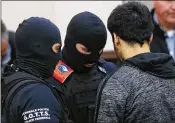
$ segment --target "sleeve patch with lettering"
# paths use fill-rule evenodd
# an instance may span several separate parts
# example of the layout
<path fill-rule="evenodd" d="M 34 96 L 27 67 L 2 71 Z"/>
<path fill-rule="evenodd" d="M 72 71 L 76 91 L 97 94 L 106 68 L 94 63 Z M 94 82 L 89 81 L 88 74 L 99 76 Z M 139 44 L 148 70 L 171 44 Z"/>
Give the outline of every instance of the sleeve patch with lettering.
<path fill-rule="evenodd" d="M 40 120 L 47 120 L 48 119 L 49 121 L 50 117 L 49 110 L 48 108 L 38 108 L 40 109 L 35 109 L 27 111 L 22 113 L 22 116 L 24 120 L 24 123 L 29 123 Z"/>

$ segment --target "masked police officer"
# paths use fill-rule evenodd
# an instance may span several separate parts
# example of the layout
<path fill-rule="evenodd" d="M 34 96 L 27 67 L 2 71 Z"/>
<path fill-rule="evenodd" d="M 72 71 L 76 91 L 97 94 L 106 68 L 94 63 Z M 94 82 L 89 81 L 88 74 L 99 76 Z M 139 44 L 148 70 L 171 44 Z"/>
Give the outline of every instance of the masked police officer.
<path fill-rule="evenodd" d="M 68 25 L 64 45 L 62 52 L 62 57 L 63 59 L 58 62 L 56 66 L 54 71 L 53 78 L 49 79 L 53 84 L 56 80 L 59 86 L 60 84 L 64 93 L 65 103 L 68 108 L 69 112 L 69 118 L 76 123 L 92 123 L 93 121 L 95 102 L 97 89 L 100 83 L 107 73 L 111 72 L 115 69 L 115 65 L 107 62 L 103 60 L 100 60 L 100 56 L 102 53 L 106 43 L 107 37 L 107 32 L 104 24 L 100 18 L 94 14 L 90 12 L 81 12 L 73 17 Z M 104 67 L 111 68 L 107 70 Z"/>
<path fill-rule="evenodd" d="M 10 75 L 5 77 L 4 81 L 6 86 L 8 86 L 8 90 L 2 92 L 9 92 L 2 95 L 7 97 L 4 100 L 3 112 L 4 122 L 13 123 L 59 123 L 61 119 L 62 106 L 50 87 L 44 80 L 48 78 L 52 75 L 54 68 L 57 62 L 60 58 L 61 39 L 60 32 L 57 26 L 53 24 L 50 20 L 43 18 L 36 17 L 32 17 L 23 21 L 18 27 L 16 31 L 15 39 L 16 49 L 16 63 L 11 67 L 12 71 Z"/>

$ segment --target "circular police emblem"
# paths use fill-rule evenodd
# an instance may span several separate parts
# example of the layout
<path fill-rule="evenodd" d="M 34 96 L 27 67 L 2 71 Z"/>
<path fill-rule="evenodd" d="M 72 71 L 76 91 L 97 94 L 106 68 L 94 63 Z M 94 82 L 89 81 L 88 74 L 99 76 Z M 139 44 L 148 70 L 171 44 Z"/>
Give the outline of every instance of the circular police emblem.
<path fill-rule="evenodd" d="M 59 71 L 63 73 L 68 71 L 68 67 L 62 64 L 58 66 Z"/>

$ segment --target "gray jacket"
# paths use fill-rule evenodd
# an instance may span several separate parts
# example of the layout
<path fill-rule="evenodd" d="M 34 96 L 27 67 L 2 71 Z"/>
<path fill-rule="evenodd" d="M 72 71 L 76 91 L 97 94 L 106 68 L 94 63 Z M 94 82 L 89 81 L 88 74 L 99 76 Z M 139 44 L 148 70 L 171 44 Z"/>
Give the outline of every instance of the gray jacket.
<path fill-rule="evenodd" d="M 122 67 L 117 70 L 108 80 L 102 83 L 98 93 L 97 100 L 96 112 L 95 117 L 95 123 L 175 123 L 175 63 L 169 55 L 157 53 L 145 53 L 136 56 L 130 59 L 126 60 Z"/>

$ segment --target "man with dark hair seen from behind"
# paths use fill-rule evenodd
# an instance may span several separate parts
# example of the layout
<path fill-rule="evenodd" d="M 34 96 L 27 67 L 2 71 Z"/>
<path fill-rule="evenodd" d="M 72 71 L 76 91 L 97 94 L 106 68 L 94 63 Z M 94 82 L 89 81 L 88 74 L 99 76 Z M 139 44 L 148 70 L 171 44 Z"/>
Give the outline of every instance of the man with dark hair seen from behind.
<path fill-rule="evenodd" d="M 110 32 L 113 37 L 113 42 L 115 49 L 116 54 L 118 55 L 123 62 L 122 66 L 101 85 L 98 93 L 95 119 L 95 123 L 175 123 L 175 62 L 171 56 L 163 53 L 150 53 L 150 45 L 152 38 L 153 29 L 153 24 L 151 14 L 146 6 L 138 2 L 129 2 L 115 8 L 110 15 L 108 19 L 108 28 Z"/>
<path fill-rule="evenodd" d="M 151 52 L 166 53 L 171 55 L 175 60 L 175 1 L 171 0 L 162 1 L 156 0 L 154 0 L 153 3 L 154 8 L 151 12 L 153 21 L 155 28 L 153 32 L 153 41 L 152 41 L 150 46 L 151 50 Z"/>
<path fill-rule="evenodd" d="M 62 112 L 62 108 L 60 103 L 57 99 L 55 95 L 52 91 L 51 87 L 48 82 L 47 84 L 44 80 L 52 76 L 54 68 L 57 62 L 60 58 L 61 39 L 60 32 L 57 26 L 47 19 L 43 18 L 35 17 L 31 17 L 31 18 L 24 20 L 18 27 L 15 34 L 16 56 L 16 60 L 15 64 L 11 67 L 11 71 L 9 71 L 8 76 L 5 76 L 4 79 L 6 90 L 2 87 L 3 97 L 1 93 L 2 102 L 3 106 L 1 118 L 3 117 L 5 120 L 2 122 L 11 123 L 28 123 L 26 122 L 35 123 L 59 123 L 61 119 Z"/>

